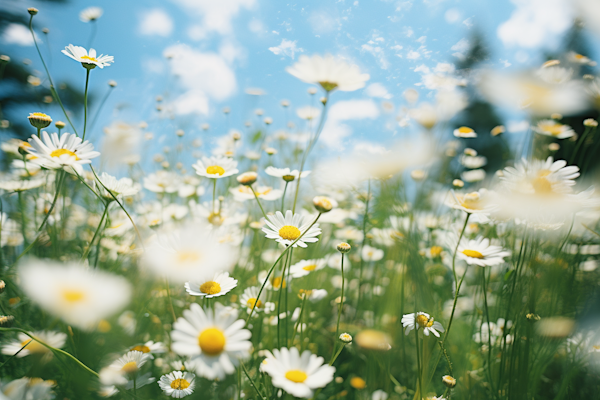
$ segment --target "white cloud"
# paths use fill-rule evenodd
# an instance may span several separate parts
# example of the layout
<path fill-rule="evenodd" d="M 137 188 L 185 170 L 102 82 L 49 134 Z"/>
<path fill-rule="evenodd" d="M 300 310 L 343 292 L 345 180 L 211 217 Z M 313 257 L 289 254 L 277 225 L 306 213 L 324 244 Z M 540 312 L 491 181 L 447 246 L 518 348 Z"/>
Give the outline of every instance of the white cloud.
<path fill-rule="evenodd" d="M 465 58 L 465 53 L 469 50 L 471 46 L 469 41 L 465 38 L 463 38 L 453 46 L 452 45 L 451 50 L 455 52 L 452 55 L 462 60 L 463 59 Z"/>
<path fill-rule="evenodd" d="M 379 111 L 375 102 L 370 99 L 364 99 L 362 100 L 357 100 L 339 101 L 333 104 L 330 109 L 327 118 L 321 137 L 322 142 L 332 147 L 341 148 L 340 144 L 340 140 L 352 134 L 352 128 L 342 122 L 350 120 L 375 119 L 379 116 Z"/>
<path fill-rule="evenodd" d="M 194 112 L 208 113 L 208 100 L 222 101 L 233 95 L 237 87 L 235 75 L 227 61 L 222 55 L 210 52 L 203 52 L 196 50 L 185 44 L 177 44 L 167 48 L 163 53 L 170 59 L 169 66 L 171 74 L 177 77 L 180 85 L 185 92 L 172 103 L 178 113 L 185 114 Z"/>
<path fill-rule="evenodd" d="M 170 16 L 162 9 L 153 9 L 143 12 L 138 29 L 139 33 L 143 35 L 167 37 L 173 32 L 173 22 Z"/>
<path fill-rule="evenodd" d="M 410 50 L 407 55 L 406 58 L 410 60 L 416 60 L 420 58 L 421 56 L 422 55 L 418 52 L 413 50 Z"/>
<path fill-rule="evenodd" d="M 461 17 L 461 13 L 458 9 L 454 8 L 450 8 L 452 9 L 447 10 L 445 14 L 445 19 L 447 23 L 451 24 L 457 22 Z"/>
<path fill-rule="evenodd" d="M 505 45 L 515 45 L 526 48 L 532 48 L 552 46 L 556 44 L 561 35 L 571 26 L 573 18 L 573 11 L 567 2 L 570 0 L 510 0 L 515 4 L 516 9 L 508 20 L 499 26 L 497 34 Z"/>
<path fill-rule="evenodd" d="M 366 94 L 371 97 L 374 97 L 386 99 L 390 99 L 392 96 L 387 90 L 381 83 L 373 83 L 366 87 Z"/>
<path fill-rule="evenodd" d="M 13 44 L 23 46 L 31 46 L 34 44 L 33 39 L 31 33 L 27 27 L 21 24 L 15 23 L 9 23 L 6 27 L 3 33 L 2 39 L 5 44 Z"/>
<path fill-rule="evenodd" d="M 224 35 L 232 33 L 233 29 L 232 19 L 243 9 L 251 9 L 255 4 L 256 0 L 222 0 L 218 1 L 212 0 L 171 0 L 180 5 L 187 14 L 193 13 L 203 18 L 196 27 L 196 37 L 203 38 L 207 33 L 215 32 Z"/>
<path fill-rule="evenodd" d="M 295 58 L 295 53 L 304 51 L 305 50 L 296 46 L 297 41 L 293 41 L 285 39 L 283 39 L 279 46 L 273 47 L 269 47 L 269 50 L 276 55 L 280 55 L 287 56 L 293 59 Z"/>
<path fill-rule="evenodd" d="M 319 34 L 325 34 L 333 31 L 339 28 L 341 24 L 340 20 L 333 17 L 330 12 L 324 10 L 320 10 L 312 13 L 308 19 L 308 21 L 314 33 Z"/>
<path fill-rule="evenodd" d="M 390 64 L 385 55 L 383 48 L 379 46 L 374 46 L 367 44 L 363 44 L 361 48 L 362 50 L 367 52 L 373 55 L 376 59 L 381 69 L 387 69 L 390 65 Z"/>

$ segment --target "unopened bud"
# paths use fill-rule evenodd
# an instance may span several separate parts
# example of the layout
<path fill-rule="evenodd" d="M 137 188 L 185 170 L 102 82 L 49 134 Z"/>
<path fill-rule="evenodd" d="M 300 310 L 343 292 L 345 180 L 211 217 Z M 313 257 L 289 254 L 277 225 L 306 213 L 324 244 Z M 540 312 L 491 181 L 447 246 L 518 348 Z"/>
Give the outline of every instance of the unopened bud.
<path fill-rule="evenodd" d="M 251 185 L 256 182 L 258 176 L 256 172 L 248 171 L 250 172 L 245 172 L 237 176 L 237 180 L 240 184 L 248 186 Z"/>
<path fill-rule="evenodd" d="M 351 245 L 345 242 L 344 242 L 337 244 L 336 249 L 341 253 L 348 253 L 351 249 Z"/>
<path fill-rule="evenodd" d="M 325 213 L 331 211 L 336 205 L 337 207 L 337 202 L 334 200 L 324 196 L 317 196 L 313 198 L 313 204 L 317 210 L 321 213 Z"/>
<path fill-rule="evenodd" d="M 455 387 L 457 382 L 456 379 L 449 375 L 446 375 L 442 377 L 442 381 L 444 385 L 450 388 L 454 388 Z"/>
<path fill-rule="evenodd" d="M 347 343 L 351 343 L 353 339 L 351 335 L 347 333 L 343 333 L 339 335 L 339 340 L 347 344 Z"/>
<path fill-rule="evenodd" d="M 31 7 L 29 8 L 28 9 L 28 13 L 33 16 L 37 14 L 39 12 L 37 8 Z"/>

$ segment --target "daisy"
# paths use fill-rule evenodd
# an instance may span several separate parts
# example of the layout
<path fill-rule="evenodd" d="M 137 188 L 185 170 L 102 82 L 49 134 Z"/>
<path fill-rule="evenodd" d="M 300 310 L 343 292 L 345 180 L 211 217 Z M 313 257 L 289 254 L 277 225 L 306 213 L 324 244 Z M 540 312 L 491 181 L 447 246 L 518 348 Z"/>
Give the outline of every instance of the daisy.
<path fill-rule="evenodd" d="M 145 354 L 149 354 L 153 360 L 153 354 L 158 354 L 165 353 L 167 349 L 166 349 L 165 345 L 161 342 L 155 342 L 151 340 L 143 344 L 137 345 L 131 348 L 130 351 L 139 351 Z"/>
<path fill-rule="evenodd" d="M 174 323 L 171 335 L 172 341 L 172 350 L 179 355 L 191 357 L 196 366 L 196 374 L 210 380 L 218 379 L 222 380 L 229 374 L 233 374 L 240 359 L 248 357 L 252 346 L 250 340 L 251 332 L 243 328 L 246 322 L 238 318 L 238 311 L 230 307 L 226 307 L 218 303 L 214 303 L 214 309 L 202 308 L 197 304 L 192 303 L 189 310 L 184 310 L 183 315 Z"/>
<path fill-rule="evenodd" d="M 11 192 L 21 192 L 43 186 L 46 183 L 44 179 L 33 179 L 29 180 L 12 180 L 0 181 L 0 189 L 2 189 Z"/>
<path fill-rule="evenodd" d="M 102 385 L 110 386 L 111 385 L 127 385 L 129 382 L 129 377 L 136 376 L 140 369 L 147 361 L 151 359 L 151 355 L 138 351 L 133 350 L 128 352 L 123 356 L 119 358 L 99 372 L 99 378 Z"/>
<path fill-rule="evenodd" d="M 45 128 L 51 124 L 52 122 L 52 118 L 48 115 L 44 113 L 39 112 L 29 113 L 28 119 L 31 125 L 39 129 L 41 129 Z"/>
<path fill-rule="evenodd" d="M 384 251 L 367 245 L 364 245 L 362 248 L 361 256 L 364 261 L 371 262 L 378 261 L 382 259 L 384 255 Z"/>
<path fill-rule="evenodd" d="M 308 275 L 310 272 L 323 269 L 327 264 L 325 259 L 314 259 L 310 260 L 303 260 L 291 266 L 289 270 L 290 276 L 294 278 L 297 278 Z"/>
<path fill-rule="evenodd" d="M 549 195 L 561 193 L 568 193 L 572 192 L 572 186 L 576 185 L 575 179 L 580 175 L 578 166 L 567 166 L 567 162 L 563 160 L 554 161 L 552 157 L 549 157 L 545 160 L 533 160 L 529 162 L 523 159 L 513 167 L 508 167 L 504 169 L 501 179 L 505 188 L 511 191 L 530 194 Z"/>
<path fill-rule="evenodd" d="M 583 55 L 575 52 L 570 52 L 568 55 L 568 59 L 575 64 L 587 65 L 592 66 L 596 66 L 597 63 L 586 56 Z"/>
<path fill-rule="evenodd" d="M 221 296 L 226 294 L 236 287 L 238 282 L 237 280 L 230 277 L 228 272 L 219 273 L 218 271 L 211 279 L 197 279 L 191 282 L 186 282 L 184 286 L 188 294 L 205 298 L 211 298 Z"/>
<path fill-rule="evenodd" d="M 483 267 L 488 266 L 492 266 L 504 263 L 504 257 L 510 256 L 510 252 L 506 251 L 505 252 L 501 246 L 490 245 L 490 240 L 486 238 L 480 237 L 474 240 L 463 238 L 460 243 L 457 250 L 457 258 L 464 260 L 470 265 L 475 264 Z"/>
<path fill-rule="evenodd" d="M 285 279 L 280 276 L 275 277 L 273 273 L 267 281 L 267 271 L 261 271 L 258 276 L 258 279 L 261 285 L 265 284 L 265 288 L 269 290 L 273 290 L 278 291 L 282 286 L 285 290 L 288 285 L 288 281 L 290 281 L 294 278 L 291 275 Z"/>
<path fill-rule="evenodd" d="M 214 179 L 224 178 L 238 173 L 237 162 L 231 158 L 220 156 L 214 156 L 212 157 L 204 157 L 196 162 L 193 167 L 198 175 Z"/>
<path fill-rule="evenodd" d="M 79 174 L 83 174 L 83 164 L 91 164 L 91 159 L 98 157 L 100 153 L 94 150 L 94 146 L 88 141 L 82 142 L 81 138 L 69 133 L 64 133 L 59 137 L 57 133 L 53 133 L 50 135 L 44 131 L 41 139 L 34 135 L 28 140 L 31 146 L 24 148 L 27 152 L 39 158 L 38 163 L 42 166 L 49 169 L 63 169 L 69 172 L 73 170 Z"/>
<path fill-rule="evenodd" d="M 258 287 L 253 286 L 245 289 L 243 293 L 240 297 L 240 302 L 242 306 L 246 308 L 248 313 L 252 312 L 253 307 L 255 312 L 259 312 L 265 309 L 264 305 L 262 301 L 258 299 L 259 289 Z"/>
<path fill-rule="evenodd" d="M 542 120 L 538 123 L 536 127 L 533 127 L 533 130 L 538 133 L 544 135 L 554 137 L 558 139 L 564 139 L 572 137 L 576 134 L 571 127 L 567 125 L 562 124 L 554 120 L 546 120 Z"/>
<path fill-rule="evenodd" d="M 192 394 L 195 387 L 195 374 L 188 372 L 174 371 L 170 373 L 162 376 L 161 377 L 158 383 L 165 395 L 175 398 L 182 398 L 191 394 Z"/>
<path fill-rule="evenodd" d="M 265 169 L 265 173 L 271 176 L 284 179 L 284 181 L 289 182 L 299 178 L 303 178 L 307 177 L 310 173 L 310 171 L 304 171 L 300 174 L 298 170 L 291 170 L 288 168 L 277 168 L 270 166 Z"/>
<path fill-rule="evenodd" d="M 311 221 L 304 222 L 304 217 L 298 214 L 293 214 L 292 210 L 286 210 L 285 218 L 281 212 L 277 211 L 275 215 L 268 215 L 265 221 L 267 226 L 262 229 L 268 239 L 274 239 L 278 242 L 286 246 L 290 245 L 299 238 L 304 233 L 301 239 L 296 242 L 293 247 L 301 247 L 306 248 L 308 243 L 314 243 L 318 241 L 317 236 L 321 234 L 321 230 L 318 224 L 311 225 Z"/>
<path fill-rule="evenodd" d="M 276 189 L 266 186 L 259 186 L 254 188 L 254 192 L 259 199 L 267 201 L 273 201 L 281 198 L 282 194 L 283 194 L 282 190 Z M 238 185 L 240 186 L 233 188 L 228 189 L 233 195 L 235 200 L 238 201 L 243 202 L 247 200 L 254 200 L 253 189 L 248 186 L 244 185 Z"/>
<path fill-rule="evenodd" d="M 171 282 L 183 284 L 198 276 L 212 276 L 218 271 L 227 271 L 236 263 L 237 255 L 233 248 L 227 244 L 219 242 L 218 238 L 203 223 L 185 226 L 171 231 L 165 228 L 150 240 L 141 259 L 141 265 L 160 277 L 167 277 Z"/>
<path fill-rule="evenodd" d="M 90 48 L 89 52 L 84 48 L 79 46 L 75 46 L 71 44 L 61 51 L 64 54 L 78 62 L 82 63 L 83 66 L 88 69 L 93 69 L 97 66 L 101 68 L 109 65 L 114 62 L 114 56 L 103 55 L 97 56 L 96 49 Z"/>
<path fill-rule="evenodd" d="M 273 386 L 277 387 L 296 397 L 303 398 L 309 398 L 313 396 L 313 389 L 322 388 L 332 381 L 336 368 L 326 364 L 324 366 L 324 359 L 311 353 L 310 350 L 305 350 L 301 355 L 295 346 L 290 349 L 282 348 L 279 350 L 275 349 L 272 353 L 267 351 L 265 359 L 260 366 L 260 370 L 270 375 Z"/>
<path fill-rule="evenodd" d="M 463 126 L 454 130 L 453 133 L 455 137 L 466 138 L 476 138 L 477 136 L 476 132 L 471 128 L 469 127 Z"/>
<path fill-rule="evenodd" d="M 43 309 L 62 319 L 67 323 L 82 329 L 89 330 L 95 328 L 101 320 L 109 317 L 128 304 L 131 294 L 131 286 L 125 278 L 97 269 L 89 269 L 76 262 L 58 262 L 47 260 L 38 260 L 31 258 L 20 263 L 18 270 L 18 275 L 21 288 L 28 297 Z"/>
<path fill-rule="evenodd" d="M 304 55 L 300 56 L 299 61 L 290 67 L 285 68 L 287 72 L 304 82 L 318 84 L 327 92 L 337 89 L 343 91 L 354 91 L 364 87 L 366 82 L 370 78 L 369 74 L 361 73 L 357 65 L 350 65 L 340 58 L 336 58 L 328 54 L 323 57 L 319 55 L 314 55 L 311 57 Z"/>
<path fill-rule="evenodd" d="M 81 21 L 86 23 L 88 22 L 95 21 L 100 18 L 103 14 L 103 9 L 99 7 L 88 7 L 80 12 L 79 17 Z"/>
<path fill-rule="evenodd" d="M 2 346 L 2 354 L 10 356 L 15 355 L 20 358 L 28 355 L 35 354 L 45 355 L 51 352 L 47 347 L 41 344 L 24 333 L 19 333 L 17 341 L 10 342 Z M 35 332 L 31 332 L 32 336 L 50 346 L 59 349 L 63 347 L 67 339 L 67 335 L 61 332 L 45 331 L 39 331 Z"/>
<path fill-rule="evenodd" d="M 429 314 L 422 312 L 417 312 L 415 318 L 415 313 L 404 314 L 401 321 L 405 330 L 405 334 L 408 335 L 412 329 L 416 329 L 423 328 L 423 332 L 425 336 L 429 336 L 429 332 L 430 333 L 437 337 L 441 337 L 440 336 L 439 332 L 444 332 L 444 329 L 441 324 L 433 319 Z"/>
<path fill-rule="evenodd" d="M 144 178 L 144 188 L 152 192 L 157 193 L 173 193 L 178 191 L 180 187 L 180 176 L 172 172 L 163 170 L 160 170 L 145 177 Z"/>
<path fill-rule="evenodd" d="M 487 193 L 486 189 L 480 189 L 479 191 L 467 193 L 462 193 L 451 191 L 449 196 L 446 197 L 445 205 L 455 209 L 461 210 L 470 214 L 478 214 L 489 215 L 491 208 L 488 202 Z"/>
<path fill-rule="evenodd" d="M 133 196 L 141 190 L 140 184 L 134 182 L 129 178 L 123 178 L 119 179 L 104 172 L 99 177 L 100 183 L 101 181 L 100 189 L 102 196 L 109 200 L 114 200 L 110 193 L 118 198 L 123 197 L 128 197 Z"/>
<path fill-rule="evenodd" d="M 321 110 L 318 108 L 310 106 L 303 106 L 305 107 L 297 108 L 296 112 L 299 118 L 310 121 L 311 120 L 319 118 L 320 114 L 321 114 Z"/>
<path fill-rule="evenodd" d="M 461 175 L 461 181 L 471 183 L 475 182 L 479 182 L 485 179 L 486 175 L 486 173 L 484 169 L 472 169 L 474 170 L 464 171 Z"/>
<path fill-rule="evenodd" d="M 458 158 L 460 163 L 467 168 L 471 169 L 475 169 L 480 168 L 486 165 L 487 163 L 487 158 L 483 156 L 476 156 L 462 155 L 462 156 Z"/>

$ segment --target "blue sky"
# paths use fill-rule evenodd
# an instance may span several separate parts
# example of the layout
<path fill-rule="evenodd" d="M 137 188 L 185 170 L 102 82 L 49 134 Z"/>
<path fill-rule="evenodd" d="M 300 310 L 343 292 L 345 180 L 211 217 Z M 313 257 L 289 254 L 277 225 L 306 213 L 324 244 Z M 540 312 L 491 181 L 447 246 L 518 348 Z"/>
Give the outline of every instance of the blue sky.
<path fill-rule="evenodd" d="M 555 49 L 574 16 L 567 0 L 409 0 L 403 1 L 355 0 L 289 2 L 256 0 L 150 0 L 142 2 L 130 0 L 104 0 L 100 2 L 71 1 L 63 5 L 20 1 L 5 2 L 0 7 L 25 11 L 28 6 L 37 6 L 41 11 L 35 18 L 36 28 L 50 28 L 51 70 L 53 76 L 83 87 L 86 70 L 59 52 L 68 44 L 87 46 L 92 26 L 79 20 L 79 11 L 90 6 L 101 6 L 104 10 L 92 48 L 115 57 L 114 66 L 92 71 L 91 91 L 102 97 L 111 78 L 119 82 L 102 113 L 95 135 L 99 134 L 101 126 L 116 120 L 131 122 L 148 121 L 150 130 L 163 140 L 177 129 L 197 132 L 201 123 L 208 122 L 214 135 L 224 135 L 230 127 L 243 131 L 243 122 L 251 118 L 253 108 L 260 107 L 274 119 L 273 129 L 282 129 L 287 121 L 279 104 L 282 99 L 290 100 L 293 108 L 311 104 L 306 85 L 284 71 L 302 54 L 333 53 L 359 65 L 371 78 L 366 88 L 352 93 L 335 93 L 332 101 L 351 101 L 363 114 L 347 117 L 345 133 L 355 140 L 386 141 L 410 132 L 410 128 L 400 128 L 395 118 L 403 102 L 402 93 L 409 88 L 416 88 L 424 99 L 431 95 L 431 88 L 423 86 L 424 76 L 435 72 L 440 63 L 455 63 L 465 53 L 472 31 L 480 30 L 493 52 L 487 64 L 496 69 L 533 67 L 543 61 L 541 51 Z M 38 58 L 23 31 L 14 27 L 0 35 L 0 44 L 12 54 L 31 59 L 35 68 L 42 70 Z M 157 94 L 165 98 L 165 108 L 171 110 L 176 119 L 161 118 L 154 109 Z M 387 114 L 380 107 L 382 100 L 395 104 L 394 112 Z M 260 88 L 267 94 L 258 97 L 245 94 L 247 88 Z M 227 105 L 232 112 L 228 123 L 220 110 Z M 324 135 L 324 144 L 332 144 L 336 138 Z M 43 43 L 44 54 L 48 57 L 48 47 Z M 174 60 L 167 60 L 165 55 L 175 55 Z"/>

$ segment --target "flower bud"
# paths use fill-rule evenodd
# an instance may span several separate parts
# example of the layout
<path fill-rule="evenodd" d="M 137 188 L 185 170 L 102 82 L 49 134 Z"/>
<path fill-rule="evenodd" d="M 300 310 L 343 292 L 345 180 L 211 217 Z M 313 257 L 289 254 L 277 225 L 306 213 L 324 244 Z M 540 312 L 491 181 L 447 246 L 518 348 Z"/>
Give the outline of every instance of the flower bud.
<path fill-rule="evenodd" d="M 505 127 L 502 125 L 501 125 L 494 127 L 491 131 L 491 135 L 493 136 L 497 136 L 505 132 Z"/>
<path fill-rule="evenodd" d="M 345 242 L 342 242 L 337 245 L 336 248 L 340 253 L 346 253 L 350 251 L 351 249 L 351 245 Z"/>
<path fill-rule="evenodd" d="M 13 321 L 14 321 L 14 317 L 9 315 L 10 316 L 0 315 L 0 326 L 7 327 L 13 326 L 12 325 Z"/>
<path fill-rule="evenodd" d="M 340 333 L 339 340 L 342 341 L 344 343 L 351 343 L 353 339 L 351 335 L 347 333 L 342 333 L 341 335 Z"/>
<path fill-rule="evenodd" d="M 66 124 L 62 121 L 56 121 L 55 124 L 56 128 L 61 129 L 65 128 Z"/>
<path fill-rule="evenodd" d="M 41 129 L 45 128 L 50 125 L 52 121 L 51 117 L 43 113 L 37 112 L 33 113 L 30 113 L 28 117 L 30 124 L 35 127 L 39 129 Z"/>
<path fill-rule="evenodd" d="M 37 14 L 38 13 L 38 9 L 33 7 L 29 7 L 31 8 L 28 8 L 28 13 L 33 16 Z"/>
<path fill-rule="evenodd" d="M 449 388 L 453 388 L 455 387 L 457 382 L 456 379 L 449 375 L 446 375 L 442 377 L 442 380 L 443 384 Z"/>
<path fill-rule="evenodd" d="M 458 179 L 454 179 L 452 183 L 453 185 L 454 186 L 460 188 L 464 187 L 464 182 L 462 180 Z"/>
<path fill-rule="evenodd" d="M 335 200 L 329 198 L 324 196 L 317 196 L 313 198 L 313 203 L 316 209 L 321 213 L 325 213 L 330 211 L 337 205 L 335 201 Z"/>
<path fill-rule="evenodd" d="M 114 80 L 109 80 L 108 83 L 109 86 L 113 88 L 117 86 L 117 82 Z"/>
<path fill-rule="evenodd" d="M 249 186 L 256 182 L 258 176 L 256 172 L 248 171 L 250 172 L 245 172 L 237 176 L 237 181 L 241 184 L 247 186 Z"/>
<path fill-rule="evenodd" d="M 6 287 L 6 283 L 2 280 L 0 280 L 0 294 L 3 293 Z"/>
<path fill-rule="evenodd" d="M 184 132 L 182 129 L 179 129 L 175 132 L 178 137 L 183 137 L 185 133 Z"/>
<path fill-rule="evenodd" d="M 584 126 L 589 127 L 596 127 L 598 126 L 598 122 L 595 120 L 591 118 L 590 118 L 583 121 Z"/>

